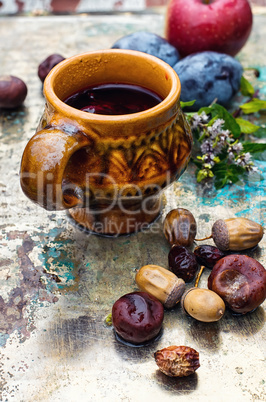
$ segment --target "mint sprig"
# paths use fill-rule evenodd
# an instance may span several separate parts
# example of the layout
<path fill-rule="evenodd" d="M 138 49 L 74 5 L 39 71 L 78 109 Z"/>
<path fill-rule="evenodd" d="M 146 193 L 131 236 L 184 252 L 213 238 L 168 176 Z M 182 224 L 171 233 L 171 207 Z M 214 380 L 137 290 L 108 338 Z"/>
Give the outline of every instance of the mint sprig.
<path fill-rule="evenodd" d="M 190 123 L 194 139 L 194 153 L 192 161 L 197 167 L 196 174 L 197 182 L 213 181 L 217 190 L 228 184 L 232 184 L 243 181 L 247 175 L 259 171 L 252 159 L 266 160 L 266 143 L 262 143 L 247 141 L 248 136 L 259 138 L 266 138 L 266 128 L 258 125 L 248 120 L 249 115 L 253 114 L 262 110 L 266 110 L 266 101 L 262 100 L 257 97 L 258 93 L 247 79 L 243 76 L 241 80 L 241 86 L 240 90 L 243 96 L 249 96 L 248 100 L 239 106 L 238 110 L 232 113 L 222 106 L 216 103 L 209 106 L 201 108 L 198 112 L 192 113 L 186 113 L 187 119 Z M 191 106 L 195 101 L 190 102 L 181 103 L 181 107 Z M 258 181 L 261 176 L 257 174 Z"/>

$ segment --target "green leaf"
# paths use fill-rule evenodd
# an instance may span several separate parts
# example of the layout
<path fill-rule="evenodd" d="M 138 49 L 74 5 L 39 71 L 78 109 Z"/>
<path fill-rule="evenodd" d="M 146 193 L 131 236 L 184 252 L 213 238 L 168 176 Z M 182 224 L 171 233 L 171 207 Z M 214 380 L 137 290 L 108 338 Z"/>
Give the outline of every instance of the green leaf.
<path fill-rule="evenodd" d="M 219 116 L 217 115 L 212 118 L 210 120 L 207 125 L 208 127 L 212 126 L 214 122 L 218 119 Z"/>
<path fill-rule="evenodd" d="M 196 112 L 185 112 L 185 116 L 189 118 L 190 117 L 194 116 Z"/>
<path fill-rule="evenodd" d="M 261 127 L 254 133 L 254 137 L 255 136 L 258 138 L 266 138 L 266 127 Z"/>
<path fill-rule="evenodd" d="M 254 95 L 255 91 L 255 90 L 251 83 L 243 76 L 241 77 L 240 86 L 240 90 L 243 96 L 248 96 L 252 97 Z"/>
<path fill-rule="evenodd" d="M 211 107 L 211 111 L 212 117 L 217 116 L 225 121 L 224 126 L 227 129 L 233 133 L 234 138 L 238 138 L 241 134 L 241 130 L 239 125 L 234 117 L 222 106 L 218 104 L 213 104 Z"/>
<path fill-rule="evenodd" d="M 192 162 L 200 169 L 202 166 L 202 162 L 201 162 L 198 160 L 193 158 L 192 160 L 191 158 L 191 162 Z"/>
<path fill-rule="evenodd" d="M 233 164 L 229 165 L 224 162 L 218 164 L 213 167 L 213 171 L 215 175 L 215 185 L 216 189 L 220 189 L 224 187 L 226 184 L 230 184 L 239 182 L 241 177 L 242 176 L 246 174 L 245 170 L 243 167 L 239 166 Z"/>
<path fill-rule="evenodd" d="M 194 100 L 185 102 L 180 101 L 180 104 L 182 109 L 186 107 L 193 106 L 196 101 L 197 100 Z"/>
<path fill-rule="evenodd" d="M 261 161 L 266 161 L 266 151 L 262 151 L 264 152 L 255 153 L 252 155 L 253 159 Z"/>
<path fill-rule="evenodd" d="M 241 110 L 246 114 L 250 114 L 253 113 L 266 109 L 266 101 L 257 98 L 253 98 L 251 101 L 246 103 L 242 105 L 240 105 Z"/>
<path fill-rule="evenodd" d="M 245 152 L 250 152 L 248 153 L 255 154 L 260 153 L 266 151 L 266 143 L 259 143 L 243 142 L 243 148 Z"/>
<path fill-rule="evenodd" d="M 198 112 L 199 116 L 202 112 L 204 112 L 208 115 L 211 114 L 211 107 L 203 107 L 199 109 Z"/>
<path fill-rule="evenodd" d="M 240 127 L 242 133 L 246 134 L 250 134 L 255 132 L 261 127 L 252 123 L 247 120 L 240 118 L 235 118 L 236 121 Z"/>

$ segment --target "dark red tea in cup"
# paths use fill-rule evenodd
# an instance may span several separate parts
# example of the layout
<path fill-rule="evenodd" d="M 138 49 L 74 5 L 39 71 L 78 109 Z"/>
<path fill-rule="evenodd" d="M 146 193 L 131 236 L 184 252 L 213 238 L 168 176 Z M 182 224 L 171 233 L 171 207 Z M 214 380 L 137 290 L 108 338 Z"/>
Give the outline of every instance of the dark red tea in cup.
<path fill-rule="evenodd" d="M 154 92 L 148 89 L 135 85 L 119 83 L 111 83 L 109 84 L 100 84 L 96 86 L 88 87 L 71 95 L 71 96 L 64 100 L 65 103 L 74 108 L 90 113 L 105 115 L 119 115 L 130 114 L 144 111 L 153 107 L 160 103 L 163 99 Z"/>

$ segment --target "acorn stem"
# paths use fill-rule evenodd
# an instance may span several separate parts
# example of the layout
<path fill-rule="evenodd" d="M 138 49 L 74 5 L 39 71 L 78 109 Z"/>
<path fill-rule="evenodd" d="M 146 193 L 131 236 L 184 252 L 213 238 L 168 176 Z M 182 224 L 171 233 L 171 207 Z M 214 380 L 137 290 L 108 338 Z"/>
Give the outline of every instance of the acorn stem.
<path fill-rule="evenodd" d="M 210 239 L 214 236 L 210 235 L 211 236 L 200 239 L 193 239 L 196 241 L 204 241 L 208 239 Z"/>
<path fill-rule="evenodd" d="M 203 271 L 205 267 L 206 266 L 202 265 L 199 272 L 198 273 L 196 278 L 194 287 L 198 287 L 199 281 Z"/>

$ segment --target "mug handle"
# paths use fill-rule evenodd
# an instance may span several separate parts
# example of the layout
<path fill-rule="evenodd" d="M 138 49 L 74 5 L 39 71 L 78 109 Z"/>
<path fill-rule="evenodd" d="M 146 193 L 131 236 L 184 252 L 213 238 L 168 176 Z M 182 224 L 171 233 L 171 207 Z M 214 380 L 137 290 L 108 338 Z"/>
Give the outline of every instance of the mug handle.
<path fill-rule="evenodd" d="M 22 190 L 31 200 L 48 210 L 62 210 L 72 208 L 80 203 L 80 198 L 75 192 L 71 192 L 71 197 L 64 195 L 62 187 L 62 183 L 65 169 L 70 158 L 76 151 L 84 147 L 92 145 L 92 140 L 80 131 L 73 134 L 69 134 L 56 128 L 46 128 L 36 133 L 29 141 L 25 149 L 22 157 L 20 173 L 20 181 Z"/>

